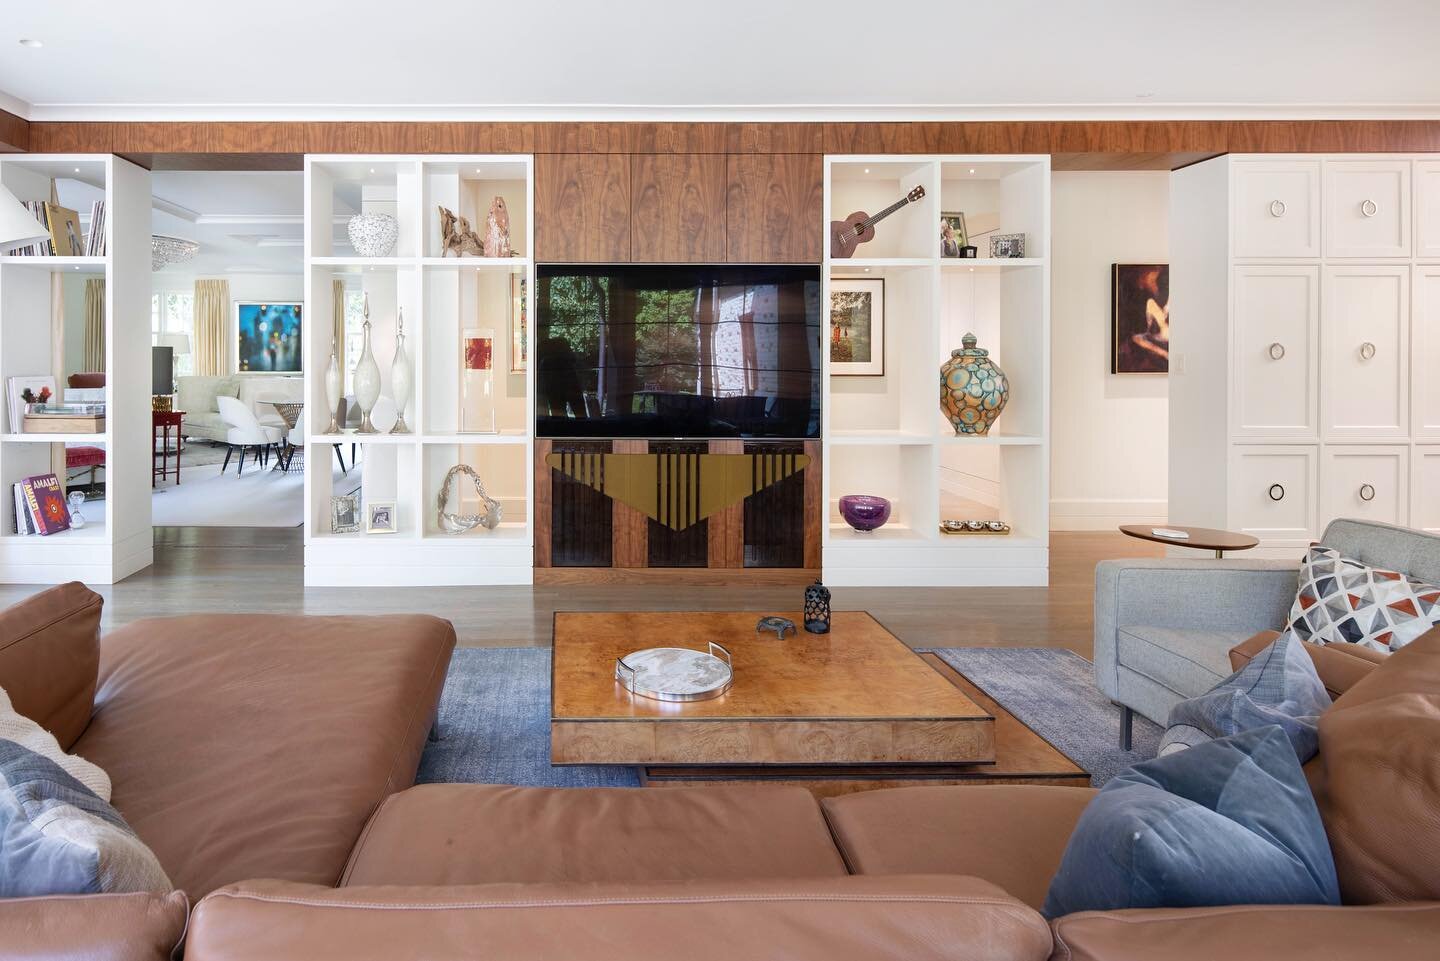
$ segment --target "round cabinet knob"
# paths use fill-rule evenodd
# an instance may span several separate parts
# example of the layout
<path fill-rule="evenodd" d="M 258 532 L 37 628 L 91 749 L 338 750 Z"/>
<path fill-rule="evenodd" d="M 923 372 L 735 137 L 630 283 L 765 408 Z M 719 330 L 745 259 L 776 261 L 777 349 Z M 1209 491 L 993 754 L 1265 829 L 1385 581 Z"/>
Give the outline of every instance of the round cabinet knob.
<path fill-rule="evenodd" d="M 1367 199 L 1361 203 L 1360 208 L 1362 215 L 1368 218 L 1374 217 L 1378 211 L 1378 206 L 1373 200 Z"/>
<path fill-rule="evenodd" d="M 1359 354 L 1361 358 L 1368 361 L 1376 355 L 1377 349 L 1374 343 L 1366 342 L 1359 347 Z"/>
<path fill-rule="evenodd" d="M 1285 489 L 1281 484 L 1277 483 L 1271 485 L 1268 492 L 1270 499 L 1277 502 L 1283 499 L 1285 495 Z"/>
<path fill-rule="evenodd" d="M 1283 201 L 1276 199 L 1269 204 L 1269 212 L 1272 217 L 1278 218 L 1282 217 L 1286 212 L 1286 206 Z"/>
<path fill-rule="evenodd" d="M 1268 351 L 1270 358 L 1277 361 L 1281 359 L 1285 356 L 1285 350 L 1284 345 L 1278 342 L 1274 342 L 1269 346 Z"/>
<path fill-rule="evenodd" d="M 1376 493 L 1375 489 L 1372 484 L 1364 483 L 1359 489 L 1359 496 L 1364 501 L 1369 502 L 1374 500 Z"/>

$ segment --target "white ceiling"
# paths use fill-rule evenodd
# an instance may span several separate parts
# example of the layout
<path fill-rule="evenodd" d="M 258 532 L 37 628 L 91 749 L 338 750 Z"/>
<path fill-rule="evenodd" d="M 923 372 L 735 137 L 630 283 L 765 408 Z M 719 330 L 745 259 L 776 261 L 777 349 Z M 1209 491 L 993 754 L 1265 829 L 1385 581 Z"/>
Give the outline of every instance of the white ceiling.
<path fill-rule="evenodd" d="M 156 274 L 178 279 L 196 276 L 230 276 L 247 273 L 282 274 L 303 273 L 303 174 L 299 172 L 218 172 L 158 171 L 152 172 L 152 232 L 198 241 L 201 249 L 191 261 L 166 267 Z"/>
<path fill-rule="evenodd" d="M 1436 0 L 959 0 L 884 3 L 873 0 L 610 0 L 468 0 L 255 0 L 225 5 L 182 0 L 0 0 L 0 92 L 0 105 L 31 119 L 506 118 L 885 118 L 1045 117 L 1440 116 L 1440 72 L 1434 68 L 1440 6 Z M 22 47 L 20 38 L 39 39 L 43 48 Z"/>

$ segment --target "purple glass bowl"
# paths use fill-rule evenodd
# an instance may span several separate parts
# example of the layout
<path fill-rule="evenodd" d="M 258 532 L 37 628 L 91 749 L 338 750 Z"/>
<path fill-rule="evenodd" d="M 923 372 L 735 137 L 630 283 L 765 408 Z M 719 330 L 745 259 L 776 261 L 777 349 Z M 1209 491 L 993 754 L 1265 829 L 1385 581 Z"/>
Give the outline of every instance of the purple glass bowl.
<path fill-rule="evenodd" d="M 846 523 L 858 532 L 871 532 L 884 525 L 890 517 L 892 504 L 888 499 L 876 495 L 852 494 L 842 496 L 839 501 L 839 510 Z"/>

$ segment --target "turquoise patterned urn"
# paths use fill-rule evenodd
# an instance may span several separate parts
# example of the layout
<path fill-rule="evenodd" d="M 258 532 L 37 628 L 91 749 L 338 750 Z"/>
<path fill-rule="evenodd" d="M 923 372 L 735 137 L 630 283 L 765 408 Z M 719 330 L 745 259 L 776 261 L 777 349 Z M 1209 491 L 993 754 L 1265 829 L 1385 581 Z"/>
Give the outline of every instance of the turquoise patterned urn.
<path fill-rule="evenodd" d="M 988 351 L 977 347 L 977 339 L 973 333 L 966 333 L 962 339 L 962 349 L 953 350 L 950 359 L 942 365 L 940 372 L 940 403 L 942 411 L 952 425 L 957 435 L 986 435 L 1008 402 L 1008 381 L 1003 371 L 988 358 Z"/>

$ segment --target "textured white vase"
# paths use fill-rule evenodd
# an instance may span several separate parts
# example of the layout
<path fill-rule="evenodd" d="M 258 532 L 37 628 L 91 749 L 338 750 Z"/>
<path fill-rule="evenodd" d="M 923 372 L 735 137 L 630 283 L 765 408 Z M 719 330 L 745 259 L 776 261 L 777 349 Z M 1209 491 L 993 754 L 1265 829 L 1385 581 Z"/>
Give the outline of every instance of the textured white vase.
<path fill-rule="evenodd" d="M 403 309 L 398 313 L 396 340 L 396 349 L 391 368 L 391 384 L 397 410 L 397 420 L 389 432 L 393 434 L 401 434 L 410 433 L 404 419 L 404 414 L 412 388 L 412 373 L 405 347 L 405 336 L 403 326 Z"/>
<path fill-rule="evenodd" d="M 326 370 L 324 384 L 330 419 L 326 432 L 332 434 L 342 433 L 342 428 L 337 419 L 337 415 L 343 384 L 343 380 L 338 359 L 338 346 L 332 338 L 332 350 Z"/>
<path fill-rule="evenodd" d="M 379 213 L 363 213 L 352 216 L 348 221 L 347 230 L 351 244 L 358 255 L 364 257 L 387 257 L 393 252 L 398 238 L 398 221 L 391 215 Z"/>
<path fill-rule="evenodd" d="M 371 340 L 371 325 L 369 319 L 368 294 L 364 305 L 363 342 L 363 350 L 353 375 L 353 383 L 356 401 L 362 412 L 362 420 L 357 432 L 365 434 L 378 433 L 371 419 L 371 413 L 379 398 L 381 390 L 381 377 L 379 368 L 373 354 Z"/>

